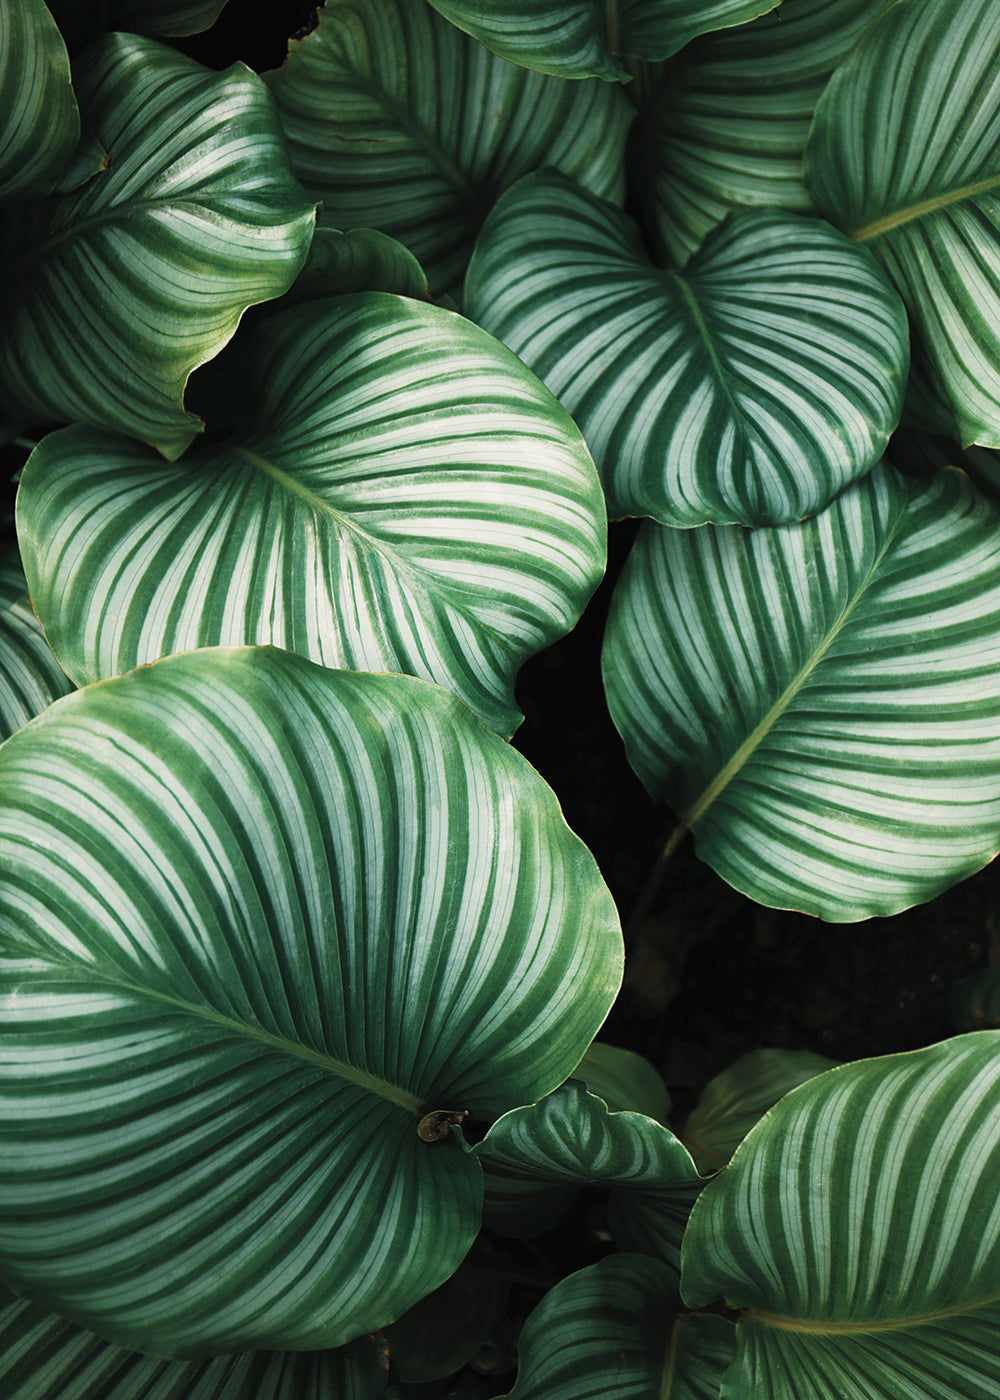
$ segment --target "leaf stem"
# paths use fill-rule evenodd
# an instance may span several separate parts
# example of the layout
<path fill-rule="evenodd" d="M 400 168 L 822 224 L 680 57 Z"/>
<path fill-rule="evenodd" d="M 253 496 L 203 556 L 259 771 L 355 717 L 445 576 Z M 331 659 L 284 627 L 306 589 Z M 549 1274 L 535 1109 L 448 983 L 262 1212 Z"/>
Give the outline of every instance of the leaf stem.
<path fill-rule="evenodd" d="M 624 941 L 627 948 L 635 943 L 644 922 L 665 878 L 667 867 L 688 831 L 688 824 L 682 821 L 676 824 L 671 831 L 639 894 L 638 898 L 624 929 Z"/>

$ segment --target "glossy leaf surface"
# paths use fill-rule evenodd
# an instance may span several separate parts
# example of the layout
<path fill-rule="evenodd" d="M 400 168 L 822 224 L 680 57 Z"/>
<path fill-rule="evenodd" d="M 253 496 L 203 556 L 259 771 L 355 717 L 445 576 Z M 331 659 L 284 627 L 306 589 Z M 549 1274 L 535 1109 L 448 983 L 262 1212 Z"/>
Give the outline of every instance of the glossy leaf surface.
<path fill-rule="evenodd" d="M 614 907 L 588 852 L 566 827 L 553 796 L 524 761 L 442 689 L 404 677 L 331 672 L 275 648 L 191 652 L 72 694 L 0 748 L 0 914 L 6 1058 L 2 1081 L 0 1267 L 10 1285 L 125 1347 L 184 1358 L 230 1350 L 315 1350 L 338 1345 L 386 1323 L 453 1273 L 480 1226 L 481 1169 L 454 1133 L 430 1142 L 417 1133 L 427 1111 L 466 1109 L 486 1119 L 548 1091 L 570 1072 L 606 1014 L 621 978 L 621 944 Z"/>
<path fill-rule="evenodd" d="M 24 575 L 15 560 L 0 560 L 0 741 L 7 738 L 38 715 L 55 700 L 73 690 L 73 685 L 56 661 L 33 612 L 27 595 Z"/>
<path fill-rule="evenodd" d="M 426 270 L 435 294 L 458 292 L 476 233 L 497 195 L 522 175 L 543 165 L 557 166 L 603 197 L 622 199 L 624 141 L 633 110 L 617 86 L 594 80 L 575 84 L 526 70 L 497 57 L 425 5 L 406 0 L 346 0 L 321 12 L 319 29 L 294 46 L 286 66 L 268 78 L 284 124 L 294 169 L 312 195 L 323 201 L 320 220 L 339 229 L 374 227 L 404 242 Z"/>
<path fill-rule="evenodd" d="M 669 1269 L 649 1257 L 629 1254 L 609 1257 L 568 1277 L 551 1290 L 527 1320 L 519 1342 L 519 1379 L 510 1394 L 511 1400 L 595 1400 L 612 1395 L 618 1400 L 717 1400 L 721 1378 L 733 1355 L 733 1326 L 719 1317 L 677 1317 L 674 1278 Z"/>
<path fill-rule="evenodd" d="M 746 212 L 717 229 L 683 273 L 666 272 L 649 263 L 634 223 L 617 208 L 581 190 L 556 172 L 527 177 L 501 201 L 482 229 L 466 285 L 466 313 L 510 346 L 541 378 L 578 421 L 602 475 L 610 516 L 647 515 L 671 525 L 781 523 L 816 511 L 875 463 L 899 418 L 907 364 L 907 333 L 903 306 L 872 260 L 823 223 L 773 211 Z"/>
<path fill-rule="evenodd" d="M 991 0 L 931 0 L 895 5 L 865 37 L 830 82 L 819 105 L 806 157 L 806 181 L 819 211 L 875 254 L 901 293 L 914 326 L 914 355 L 951 407 L 938 427 L 969 443 L 1000 446 L 1000 46 L 1000 12 Z"/>
<path fill-rule="evenodd" d="M 0 8 L 0 195 L 5 201 L 50 192 L 72 155 L 80 137 L 80 117 L 71 84 L 69 58 L 58 30 L 43 0 L 6 0 Z"/>
<path fill-rule="evenodd" d="M 506 737 L 520 721 L 512 686 L 521 662 L 572 627 L 604 570 L 605 516 L 596 472 L 574 424 L 538 381 L 501 345 L 455 314 L 393 296 L 365 294 L 300 307 L 268 321 L 258 332 L 243 404 L 251 418 L 224 447 L 171 465 L 136 444 L 90 430 L 69 428 L 44 439 L 23 473 L 17 521 L 35 607 L 66 670 L 80 682 L 112 675 L 171 652 L 204 645 L 270 641 L 329 666 L 418 673 L 453 689 Z"/>
<path fill-rule="evenodd" d="M 84 118 L 108 156 L 108 169 L 70 193 L 8 209 L 0 228 L 3 298 L 0 394 L 10 407 L 53 421 L 73 420 L 111 427 L 143 439 L 172 459 L 181 453 L 201 426 L 182 406 L 189 371 L 214 355 L 230 337 L 246 307 L 284 292 L 304 262 L 313 228 L 314 214 L 289 170 L 277 118 L 261 81 L 240 64 L 219 75 L 151 40 L 119 34 L 91 49 L 76 82 Z"/>
<path fill-rule="evenodd" d="M 810 522 L 765 531 L 644 529 L 619 583 L 609 618 L 603 661 L 608 700 L 633 766 L 651 793 L 669 801 L 682 818 L 674 840 L 693 828 L 699 853 L 730 883 L 759 902 L 846 921 L 895 912 L 934 895 L 988 863 L 1000 845 L 1000 541 L 995 510 L 956 472 L 942 473 L 927 489 L 880 468 Z"/>
<path fill-rule="evenodd" d="M 745 1311 L 738 1328 L 739 1354 L 722 1387 L 724 1400 L 831 1400 L 991 1400 L 1000 1385 L 996 1339 L 1000 1316 L 1000 1253 L 996 1183 L 1000 1157 L 996 1126 L 1000 1105 L 1000 1033 L 981 1032 L 918 1051 L 845 1065 L 810 1081 L 785 1098 L 750 1134 L 725 1170 L 709 1183 L 693 1213 L 684 1244 L 683 1291 L 685 1301 L 696 1307 L 722 1297 Z"/>

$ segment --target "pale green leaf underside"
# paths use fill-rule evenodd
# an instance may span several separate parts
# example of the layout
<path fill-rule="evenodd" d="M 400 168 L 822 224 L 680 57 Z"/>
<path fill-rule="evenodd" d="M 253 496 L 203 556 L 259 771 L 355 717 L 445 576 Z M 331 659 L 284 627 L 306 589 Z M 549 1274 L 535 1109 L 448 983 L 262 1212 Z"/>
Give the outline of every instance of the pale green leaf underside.
<path fill-rule="evenodd" d="M 182 406 L 187 375 L 226 344 L 246 307 L 284 292 L 304 262 L 314 223 L 313 211 L 289 171 L 276 115 L 261 81 L 240 64 L 219 75 L 148 39 L 119 34 L 88 51 L 85 68 L 77 75 L 77 91 L 88 126 L 108 155 L 108 169 L 73 192 L 8 209 L 0 227 L 3 351 L 0 357 L 0 393 L 9 405 L 37 417 L 112 427 L 151 443 L 171 459 L 180 454 L 201 426 Z"/>
<path fill-rule="evenodd" d="M 560 1212 L 570 1204 L 582 1186 L 600 1186 L 612 1191 L 609 1223 L 621 1248 L 642 1251 L 676 1267 L 681 1236 L 692 1204 L 703 1184 L 684 1145 L 665 1127 L 642 1114 L 629 1112 L 608 1113 L 607 1104 L 573 1080 L 538 1103 L 511 1111 L 493 1125 L 483 1141 L 474 1148 L 486 1173 L 485 1217 L 493 1229 L 524 1238 L 552 1225 Z"/>
<path fill-rule="evenodd" d="M 1000 845 L 1000 539 L 995 512 L 957 472 L 945 472 L 926 489 L 880 468 L 817 517 L 800 525 L 750 532 L 734 528 L 680 532 L 647 525 L 618 585 L 608 622 L 603 664 L 609 703 L 633 766 L 651 792 L 668 800 L 696 836 L 698 852 L 729 882 L 763 904 L 801 909 L 839 922 L 896 912 L 941 891 L 989 862 Z"/>
<path fill-rule="evenodd" d="M 783 1100 L 749 1135 L 729 1166 L 707 1186 L 695 1209 L 684 1241 L 683 1293 L 689 1305 L 704 1305 L 722 1295 L 734 1307 L 747 1309 L 738 1329 L 739 1354 L 722 1390 L 724 1400 L 901 1400 L 993 1400 L 1000 1388 L 1000 1362 L 996 1342 L 1000 1313 L 1000 1208 L 997 1203 L 1000 1033 L 980 1032 L 915 1052 L 845 1065 L 813 1079 Z"/>
<path fill-rule="evenodd" d="M 72 691 L 73 685 L 57 663 L 46 641 L 27 596 L 24 576 L 18 563 L 0 561 L 0 741 L 7 738 L 38 715 L 55 700 Z"/>
<path fill-rule="evenodd" d="M 80 136 L 80 117 L 71 85 L 69 58 L 58 30 L 43 0 L 6 0 L 0 8 L 0 195 L 5 201 L 49 192 L 73 153 Z"/>
<path fill-rule="evenodd" d="M 5 1400 L 161 1400 L 376 1400 L 385 1393 L 387 1375 L 378 1369 L 374 1344 L 364 1337 L 343 1348 L 310 1353 L 243 1353 L 194 1362 L 162 1360 L 117 1347 L 34 1303 L 21 1298 L 0 1308 L 0 1384 Z"/>
<path fill-rule="evenodd" d="M 62 665 L 81 684 L 176 651 L 212 644 L 274 643 L 328 666 L 418 674 L 448 686 L 506 737 L 520 722 L 512 685 L 521 663 L 572 627 L 602 574 L 605 555 L 604 508 L 596 473 L 576 426 L 546 390 L 505 348 L 455 313 L 373 292 L 305 305 L 271 319 L 257 332 L 244 399 L 254 419 L 224 446 L 169 465 L 147 448 L 91 430 L 72 428 L 51 435 L 36 449 L 23 473 L 17 524 L 34 604 Z"/>
<path fill-rule="evenodd" d="M 320 1350 L 384 1325 L 453 1272 L 480 1226 L 481 1169 L 456 1140 L 421 1142 L 416 1129 L 424 1109 L 465 1109 L 485 1118 L 547 1092 L 570 1072 L 606 1014 L 621 979 L 621 944 L 614 907 L 588 852 L 566 827 L 553 796 L 524 761 L 442 689 L 404 677 L 330 672 L 274 648 L 191 652 L 69 695 L 0 748 L 0 917 L 6 1057 L 2 1083 L 0 1273 L 12 1286 L 122 1346 L 190 1358 L 227 1350 Z"/>
<path fill-rule="evenodd" d="M 775 0 L 634 0 L 607 0 L 601 5 L 585 0 L 552 4 L 550 0 L 430 0 L 438 11 L 501 57 L 526 67 L 565 78 L 595 77 L 628 82 L 629 72 L 618 60 L 621 54 L 657 61 L 675 53 L 697 35 L 728 26 L 741 25 L 773 7 Z"/>
<path fill-rule="evenodd" d="M 371 226 L 397 238 L 412 251 L 426 271 L 435 294 L 458 292 L 476 233 L 496 197 L 522 175 L 545 164 L 559 167 L 602 196 L 620 200 L 624 192 L 624 142 L 633 109 L 617 86 L 595 80 L 573 84 L 505 62 L 426 6 L 407 0 L 344 0 L 321 11 L 319 29 L 294 46 L 286 66 L 267 77 L 285 128 L 294 170 L 313 196 L 323 201 L 321 222 L 340 229 Z"/>
<path fill-rule="evenodd" d="M 633 146 L 635 190 L 666 259 L 682 266 L 712 228 L 734 208 L 772 206 L 805 213 L 813 207 L 803 179 L 803 156 L 816 104 L 829 77 L 859 37 L 891 0 L 786 0 L 745 28 L 708 35 L 697 41 L 661 83 L 659 93 L 639 117 Z"/>
<path fill-rule="evenodd" d="M 680 274 L 652 266 L 631 220 L 617 208 L 581 190 L 555 171 L 528 177 L 500 201 L 481 232 L 466 284 L 466 313 L 510 346 L 542 379 L 576 419 L 601 471 L 610 516 L 644 515 L 678 527 L 711 522 L 756 525 L 797 520 L 821 508 L 876 462 L 898 421 L 908 360 L 905 312 L 874 261 L 824 223 L 772 210 L 731 216 Z"/>
<path fill-rule="evenodd" d="M 951 407 L 937 427 L 970 442 L 1000 447 L 1000 62 L 1000 13 L 992 0 L 929 0 L 896 5 L 872 28 L 831 81 L 820 102 L 806 155 L 806 182 L 821 213 L 871 249 L 898 288 L 909 311 L 914 335 L 914 353 Z"/>
<path fill-rule="evenodd" d="M 720 1317 L 677 1317 L 673 1273 L 661 1264 L 645 1256 L 627 1254 L 609 1257 L 568 1277 L 551 1290 L 527 1320 L 519 1340 L 519 1378 L 509 1394 L 512 1400 L 603 1400 L 612 1395 L 618 1400 L 718 1400 L 720 1380 L 734 1352 L 734 1328 Z"/>

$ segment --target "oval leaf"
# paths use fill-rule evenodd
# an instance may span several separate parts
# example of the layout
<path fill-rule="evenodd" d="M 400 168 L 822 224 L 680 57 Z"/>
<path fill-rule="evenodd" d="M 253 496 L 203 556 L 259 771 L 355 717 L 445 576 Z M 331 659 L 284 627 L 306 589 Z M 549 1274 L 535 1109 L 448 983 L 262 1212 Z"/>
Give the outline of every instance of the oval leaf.
<path fill-rule="evenodd" d="M 875 254 L 898 288 L 910 314 L 914 332 L 914 354 L 950 405 L 950 415 L 937 426 L 969 443 L 1000 447 L 1000 81 L 1000 14 L 992 0 L 929 0 L 922 4 L 896 4 L 865 37 L 831 81 L 819 105 L 806 156 L 806 181 L 819 211 Z"/>
<path fill-rule="evenodd" d="M 386 1323 L 453 1273 L 480 1226 L 481 1171 L 454 1133 L 417 1134 L 428 1111 L 468 1110 L 486 1119 L 548 1091 L 571 1071 L 606 1014 L 621 979 L 621 941 L 613 905 L 588 852 L 566 827 L 553 796 L 523 760 L 442 689 L 408 678 L 325 671 L 294 655 L 267 648 L 189 652 L 67 697 L 0 748 L 0 914 L 6 1053 L 3 1083 L 0 1254 L 10 1285 L 124 1347 L 183 1358 L 239 1349 L 306 1350 L 335 1346 Z"/>
<path fill-rule="evenodd" d="M 119 34 L 93 48 L 76 84 L 83 116 L 108 156 L 108 170 L 76 191 L 9 210 L 0 232 L 5 287 L 0 368 L 3 397 L 13 408 L 55 421 L 73 420 L 120 429 L 154 445 L 170 459 L 180 454 L 201 426 L 182 406 L 188 372 L 215 354 L 229 340 L 246 306 L 275 297 L 286 289 L 304 262 L 313 228 L 313 212 L 290 173 L 275 115 L 261 80 L 240 64 L 219 75 L 150 40 Z"/>
<path fill-rule="evenodd" d="M 683 1295 L 695 1307 L 723 1296 L 731 1306 L 746 1310 L 738 1328 L 739 1352 L 722 1391 L 727 1400 L 758 1400 L 763 1395 L 822 1400 L 993 1400 L 1000 1386 L 1000 1358 L 995 1345 L 1000 1316 L 1000 1252 L 996 1185 L 1000 1164 L 996 1125 L 1000 1109 L 1000 1033 L 980 1032 L 920 1051 L 850 1064 L 816 1077 L 781 1101 L 749 1135 L 727 1168 L 709 1183 L 693 1212 L 684 1244 Z"/>
<path fill-rule="evenodd" d="M 6 0 L 0 8 L 0 197 L 6 200 L 47 193 L 52 189 L 73 155 L 81 134 L 80 116 L 71 85 L 69 56 L 56 25 L 42 0 Z"/>
<path fill-rule="evenodd" d="M 602 196 L 621 199 L 624 192 L 624 141 L 633 110 L 619 88 L 594 80 L 576 84 L 528 71 L 496 57 L 423 4 L 405 0 L 344 0 L 321 11 L 319 28 L 294 46 L 286 66 L 268 77 L 285 128 L 294 169 L 312 195 L 324 203 L 320 218 L 341 229 L 372 226 L 402 241 L 421 262 L 436 294 L 457 292 L 478 229 L 496 196 L 522 175 L 543 165 L 556 165 Z"/>
<path fill-rule="evenodd" d="M 941 473 L 927 489 L 881 468 L 813 520 L 779 529 L 671 531 L 647 525 L 619 582 L 608 623 L 603 664 L 609 704 L 634 768 L 653 795 L 665 797 L 683 817 L 671 845 L 693 827 L 701 856 L 735 887 L 765 905 L 798 908 L 838 922 L 891 913 L 935 895 L 991 860 L 1000 842 L 1000 543 L 996 513 L 957 472 Z"/>
<path fill-rule="evenodd" d="M 572 627 L 603 572 L 606 528 L 598 479 L 576 427 L 550 395 L 505 348 L 455 314 L 395 297 L 367 294 L 304 306 L 271 320 L 258 332 L 252 382 L 244 385 L 244 403 L 256 407 L 255 421 L 222 448 L 171 466 L 135 444 L 85 429 L 66 429 L 43 440 L 22 475 L 18 527 L 36 609 L 65 668 L 80 682 L 112 675 L 165 654 L 202 645 L 271 641 L 326 665 L 414 673 L 446 684 L 506 736 L 520 721 L 512 686 L 520 663 Z"/>
<path fill-rule="evenodd" d="M 734 216 L 711 236 L 683 273 L 665 272 L 650 264 L 631 219 L 553 171 L 526 178 L 501 201 L 483 228 L 466 284 L 466 313 L 510 346 L 538 374 L 578 421 L 602 475 L 610 516 L 648 515 L 666 524 L 689 526 L 709 521 L 752 525 L 796 520 L 820 508 L 876 462 L 899 418 L 907 365 L 906 319 L 901 303 L 874 264 L 831 227 L 771 210 Z"/>

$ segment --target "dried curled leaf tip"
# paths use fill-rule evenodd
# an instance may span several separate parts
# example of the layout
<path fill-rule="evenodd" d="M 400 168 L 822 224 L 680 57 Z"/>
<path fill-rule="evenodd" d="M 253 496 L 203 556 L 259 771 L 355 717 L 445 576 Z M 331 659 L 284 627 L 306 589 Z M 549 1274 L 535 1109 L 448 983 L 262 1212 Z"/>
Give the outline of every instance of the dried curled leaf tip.
<path fill-rule="evenodd" d="M 468 1110 L 433 1110 L 425 1115 L 418 1124 L 418 1135 L 421 1140 L 427 1142 L 434 1142 L 443 1140 L 448 1136 L 451 1126 L 461 1124 L 468 1115 Z"/>

